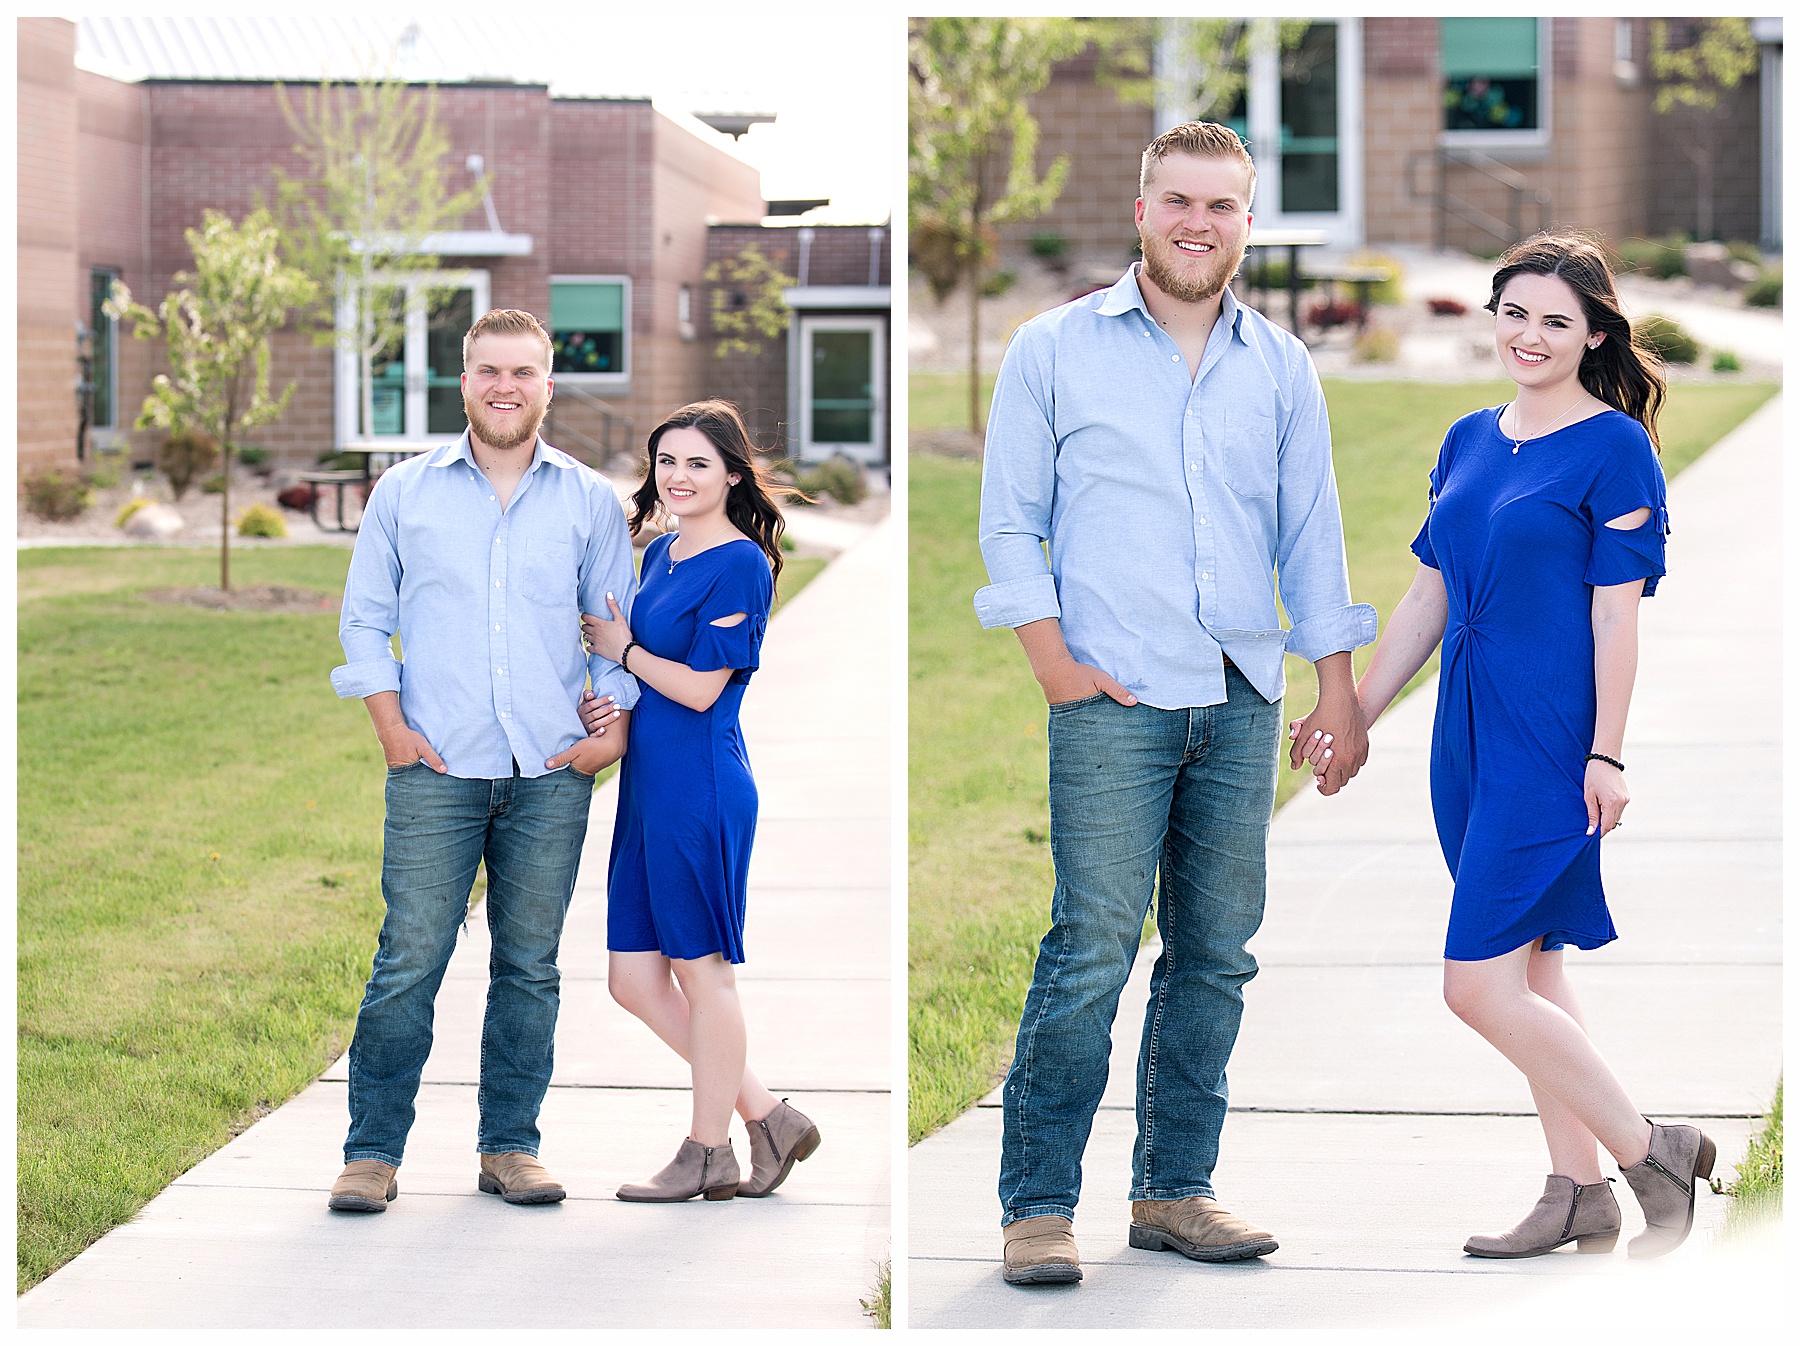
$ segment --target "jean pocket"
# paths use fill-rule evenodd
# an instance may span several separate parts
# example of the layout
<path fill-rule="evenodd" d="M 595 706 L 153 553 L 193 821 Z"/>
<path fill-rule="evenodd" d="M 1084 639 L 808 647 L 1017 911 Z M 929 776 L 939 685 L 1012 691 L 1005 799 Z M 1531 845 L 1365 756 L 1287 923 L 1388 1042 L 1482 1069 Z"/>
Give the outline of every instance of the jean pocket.
<path fill-rule="evenodd" d="M 422 757 L 411 763 L 399 766 L 387 765 L 387 774 L 391 778 L 414 770 L 425 765 Z"/>
<path fill-rule="evenodd" d="M 591 783 L 597 780 L 597 773 L 591 775 L 581 771 L 571 763 L 567 763 L 565 769 L 571 777 L 579 781 Z"/>
<path fill-rule="evenodd" d="M 1060 703 L 1051 703 L 1048 708 L 1052 715 L 1075 710 L 1086 707 L 1093 706 L 1112 699 L 1105 693 L 1099 693 L 1085 697 Z"/>

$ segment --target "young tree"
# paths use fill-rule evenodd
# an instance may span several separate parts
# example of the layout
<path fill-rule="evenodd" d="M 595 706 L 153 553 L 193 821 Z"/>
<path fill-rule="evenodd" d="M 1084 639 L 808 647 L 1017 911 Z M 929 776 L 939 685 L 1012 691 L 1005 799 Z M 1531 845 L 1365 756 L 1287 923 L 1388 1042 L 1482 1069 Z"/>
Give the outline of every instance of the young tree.
<path fill-rule="evenodd" d="M 1155 106 L 1159 102 L 1187 108 L 1195 120 L 1226 121 L 1246 90 L 1250 57 L 1256 50 L 1273 47 L 1288 65 L 1297 60 L 1310 24 L 1310 19 L 1210 18 L 1127 18 L 1090 20 L 1089 32 L 1100 53 L 1098 80 L 1114 89 L 1121 101 Z"/>
<path fill-rule="evenodd" d="M 1683 132 L 1679 142 L 1697 172 L 1696 239 L 1707 240 L 1714 238 L 1714 169 L 1729 108 L 1722 106 L 1722 97 L 1759 68 L 1759 54 L 1747 20 L 1743 18 L 1695 19 L 1686 46 L 1673 46 L 1670 22 L 1658 19 L 1651 22 L 1650 70 L 1658 85 L 1653 107 L 1659 116 L 1679 111 Z"/>
<path fill-rule="evenodd" d="M 715 336 L 714 356 L 722 362 L 735 354 L 754 358 L 762 352 L 763 342 L 776 340 L 786 335 L 792 314 L 783 293 L 797 281 L 784 273 L 752 243 L 735 256 L 722 257 L 707 266 L 702 277 L 711 286 L 710 319 Z M 745 380 L 745 394 L 737 399 L 748 417 L 749 385 Z"/>
<path fill-rule="evenodd" d="M 909 37 L 909 209 L 915 256 L 940 300 L 963 282 L 969 289 L 969 425 L 981 433 L 979 312 L 982 269 L 994 252 L 994 225 L 1033 217 L 1055 201 L 1070 171 L 1068 156 L 1060 156 L 1040 178 L 1036 169 L 1038 127 L 1026 101 L 1048 83 L 1054 65 L 1078 53 L 1087 41 L 1082 23 L 1068 19 L 933 18 L 913 20 Z"/>
<path fill-rule="evenodd" d="M 321 344 L 341 344 L 357 354 L 360 374 L 360 419 L 365 435 L 374 425 L 373 361 L 404 344 L 407 319 L 399 282 L 407 275 L 436 271 L 441 261 L 425 247 L 430 235 L 458 227 L 464 216 L 483 201 L 490 179 L 484 175 L 463 193 L 449 194 L 443 161 L 450 148 L 448 136 L 436 119 L 436 89 L 412 90 L 399 79 L 366 77 L 349 86 L 326 81 L 306 90 L 297 109 L 279 85 L 277 98 L 299 142 L 295 148 L 313 171 L 306 179 L 293 179 L 276 167 L 277 193 L 290 259 L 319 283 L 319 306 L 308 316 Z M 340 328 L 334 308 L 339 301 L 352 306 L 351 320 Z"/>
<path fill-rule="evenodd" d="M 291 313 L 313 303 L 318 289 L 311 278 L 282 260 L 278 229 L 266 210 L 255 210 L 236 226 L 226 214 L 208 209 L 201 228 L 185 231 L 195 269 L 175 275 L 176 286 L 154 313 L 133 301 L 129 289 L 117 281 L 106 307 L 111 317 L 131 319 L 138 339 L 163 338 L 170 372 L 157 375 L 136 423 L 139 428 L 204 432 L 221 445 L 225 487 L 221 494 L 221 590 L 230 589 L 230 476 L 237 433 L 278 419 L 295 387 L 293 380 L 276 396 L 270 391 L 271 335 L 285 325 Z"/>

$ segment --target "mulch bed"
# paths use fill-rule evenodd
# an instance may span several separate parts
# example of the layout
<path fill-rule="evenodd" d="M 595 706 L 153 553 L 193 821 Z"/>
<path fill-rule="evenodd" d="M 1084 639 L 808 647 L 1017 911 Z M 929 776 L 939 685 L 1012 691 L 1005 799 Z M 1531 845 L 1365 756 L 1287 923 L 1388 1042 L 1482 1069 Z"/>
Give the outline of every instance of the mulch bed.
<path fill-rule="evenodd" d="M 341 596 L 279 584 L 243 586 L 222 592 L 217 586 L 155 590 L 145 593 L 148 599 L 155 602 L 224 610 L 243 610 L 273 612 L 307 612 L 338 611 Z"/>

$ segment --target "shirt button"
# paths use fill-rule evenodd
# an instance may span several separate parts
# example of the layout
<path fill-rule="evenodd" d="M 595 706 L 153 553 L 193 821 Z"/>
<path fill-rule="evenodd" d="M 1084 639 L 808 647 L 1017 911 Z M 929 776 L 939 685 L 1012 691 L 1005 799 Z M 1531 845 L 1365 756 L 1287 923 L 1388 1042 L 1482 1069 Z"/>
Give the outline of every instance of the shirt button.
<path fill-rule="evenodd" d="M 501 630 L 501 626 L 497 623 L 494 628 L 495 631 L 498 632 Z"/>
<path fill-rule="evenodd" d="M 496 668 L 496 674 L 502 676 L 503 676 L 505 671 L 503 668 Z"/>
<path fill-rule="evenodd" d="M 1171 357 L 1173 361 L 1179 361 L 1181 358 L 1179 352 Z"/>
<path fill-rule="evenodd" d="M 1210 579 L 1210 572 L 1203 572 L 1201 577 L 1204 581 Z"/>
<path fill-rule="evenodd" d="M 1207 521 L 1203 516 L 1198 521 L 1201 526 L 1205 526 Z"/>
<path fill-rule="evenodd" d="M 1195 462 L 1190 462 L 1187 467 L 1191 470 L 1198 470 L 1198 464 Z"/>

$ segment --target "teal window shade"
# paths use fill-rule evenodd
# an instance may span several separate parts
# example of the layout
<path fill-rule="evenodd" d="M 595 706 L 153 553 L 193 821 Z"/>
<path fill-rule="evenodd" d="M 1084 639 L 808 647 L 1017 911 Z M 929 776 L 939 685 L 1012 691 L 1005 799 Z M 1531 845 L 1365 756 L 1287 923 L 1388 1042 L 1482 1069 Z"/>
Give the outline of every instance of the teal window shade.
<path fill-rule="evenodd" d="M 1538 20 L 1534 18 L 1445 18 L 1440 21 L 1441 59 L 1444 77 L 1450 81 L 1482 76 L 1489 79 L 1536 79 L 1538 72 Z"/>
<path fill-rule="evenodd" d="M 551 284 L 550 325 L 553 348 L 552 373 L 618 373 L 625 372 L 625 285 L 621 282 L 563 282 Z"/>

